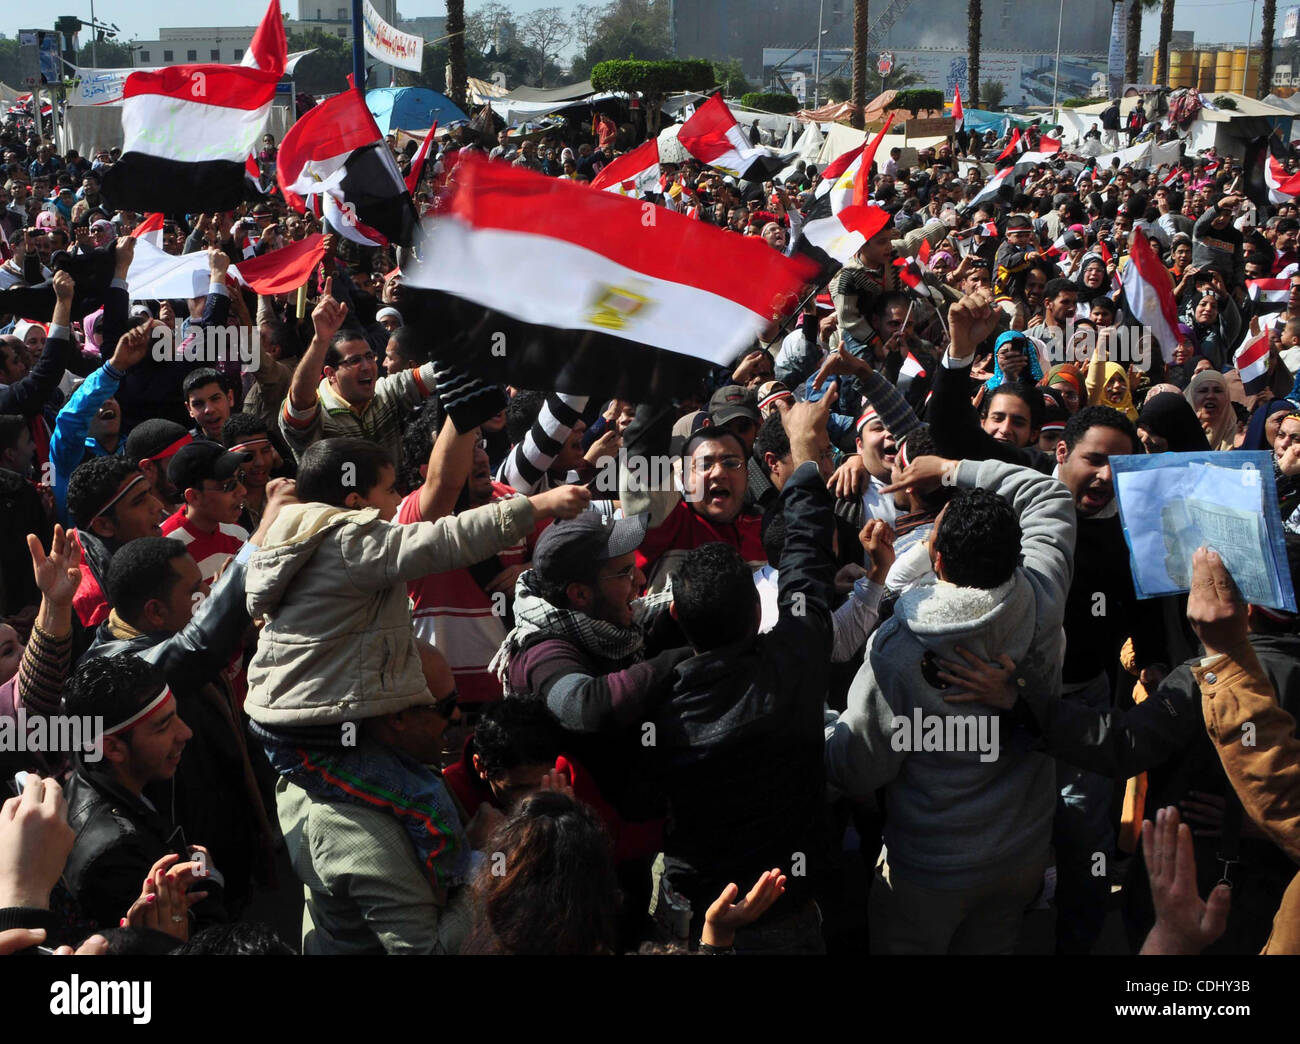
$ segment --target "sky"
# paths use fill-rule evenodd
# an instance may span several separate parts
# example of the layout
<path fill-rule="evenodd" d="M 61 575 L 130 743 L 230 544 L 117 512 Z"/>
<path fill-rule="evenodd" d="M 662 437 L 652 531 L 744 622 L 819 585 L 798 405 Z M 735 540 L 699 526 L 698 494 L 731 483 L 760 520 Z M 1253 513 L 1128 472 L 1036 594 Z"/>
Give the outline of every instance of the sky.
<path fill-rule="evenodd" d="M 225 0 L 216 8 L 195 4 L 177 5 L 174 0 L 99 0 L 95 5 L 96 19 L 117 25 L 125 38 L 156 39 L 158 27 L 209 26 L 214 20 L 212 11 L 219 10 L 224 25 L 255 25 L 266 10 L 266 0 Z M 1174 27 L 1178 30 L 1194 30 L 1198 42 L 1243 42 L 1253 6 L 1255 10 L 1255 33 L 1258 34 L 1260 0 L 1176 0 Z M 398 8 L 405 17 L 445 15 L 445 4 L 436 0 L 399 0 Z M 46 10 L 61 14 L 72 14 L 89 21 L 90 0 L 55 0 Z M 520 13 L 551 5 L 570 10 L 579 0 L 516 0 L 506 5 Z M 1159 9 L 1143 18 L 1143 51 L 1152 50 L 1158 31 Z M 297 0 L 281 0 L 282 10 L 297 16 Z M 1280 33 L 1284 12 L 1291 4 L 1282 0 L 1278 5 L 1278 29 Z M 471 12 L 480 5 L 474 0 L 467 0 L 466 9 Z M 349 0 L 331 0 L 330 6 L 346 5 Z M 19 27 L 15 24 L 2 30 L 10 34 Z M 1051 0 L 1021 0 L 1026 3 L 1043 3 Z"/>

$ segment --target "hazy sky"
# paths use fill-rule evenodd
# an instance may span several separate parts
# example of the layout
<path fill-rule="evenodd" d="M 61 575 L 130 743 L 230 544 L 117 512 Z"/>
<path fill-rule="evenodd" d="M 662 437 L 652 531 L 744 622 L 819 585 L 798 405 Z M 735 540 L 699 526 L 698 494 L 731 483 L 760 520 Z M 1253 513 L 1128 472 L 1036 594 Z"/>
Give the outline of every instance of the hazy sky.
<path fill-rule="evenodd" d="M 94 13 L 99 20 L 118 25 L 126 38 L 157 39 L 157 28 L 212 25 L 216 11 L 224 25 L 257 24 L 266 8 L 266 0 L 224 0 L 220 5 L 176 4 L 174 0 L 97 0 Z M 1255 34 L 1259 31 L 1259 0 L 1177 0 L 1174 29 L 1194 31 L 1199 42 L 1244 42 L 1253 4 L 1255 11 Z M 405 17 L 445 14 L 445 5 L 437 0 L 399 0 L 399 9 Z M 73 14 L 88 20 L 90 12 L 89 0 L 57 0 L 46 9 L 59 14 Z M 520 12 L 548 6 L 573 7 L 578 0 L 516 0 L 506 5 Z M 1151 50 L 1158 32 L 1159 10 L 1146 16 L 1143 28 L 1143 51 Z M 297 0 L 281 0 L 282 10 L 297 16 Z M 1283 0 L 1278 5 L 1278 32 L 1282 27 L 1283 14 L 1290 4 Z M 20 26 L 6 17 L 5 32 L 10 35 Z M 328 0 L 331 7 L 347 5 L 350 0 Z M 467 0 L 466 7 L 470 11 L 481 5 L 474 0 Z M 1052 0 L 1021 0 L 1026 3 L 1047 4 Z M 1070 3 L 1065 3 L 1067 18 Z M 54 22 L 51 14 L 45 21 Z"/>

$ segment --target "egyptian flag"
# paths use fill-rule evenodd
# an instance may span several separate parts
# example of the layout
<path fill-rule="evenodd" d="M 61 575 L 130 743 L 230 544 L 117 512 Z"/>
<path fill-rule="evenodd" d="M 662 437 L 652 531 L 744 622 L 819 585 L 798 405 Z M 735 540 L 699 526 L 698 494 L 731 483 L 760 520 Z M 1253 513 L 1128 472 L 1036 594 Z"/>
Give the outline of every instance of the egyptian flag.
<path fill-rule="evenodd" d="M 322 212 L 337 232 L 362 245 L 380 245 L 385 241 L 405 245 L 414 230 L 416 215 L 409 192 L 394 159 L 359 91 L 347 90 L 312 109 L 289 128 L 280 145 L 277 160 L 277 180 L 288 202 L 302 212 L 301 201 L 311 196 L 321 196 Z"/>
<path fill-rule="evenodd" d="M 435 119 L 412 160 L 405 182 L 408 192 L 414 194 L 417 190 L 430 147 L 433 142 L 438 123 Z"/>
<path fill-rule="evenodd" d="M 806 259 L 786 257 L 756 237 L 741 237 L 668 210 L 656 210 L 653 224 L 644 224 L 642 206 L 630 199 L 471 155 L 462 157 L 446 213 L 423 223 L 415 249 L 402 265 L 403 285 L 413 293 L 412 317 L 440 359 L 494 383 L 647 402 L 686 392 L 713 366 L 729 366 L 775 317 L 796 308 L 799 290 L 816 270 Z"/>
<path fill-rule="evenodd" d="M 271 72 L 283 77 L 287 61 L 287 42 L 278 0 L 272 0 L 242 59 L 241 66 Z"/>
<path fill-rule="evenodd" d="M 234 209 L 244 199 L 244 162 L 254 149 L 268 117 L 275 89 L 286 63 L 285 40 L 277 0 L 273 0 L 252 44 L 259 49 L 259 67 L 210 64 L 184 65 L 131 73 L 125 81 L 122 102 L 123 153 L 103 177 L 103 191 L 110 208 L 143 212 L 186 213 Z M 268 27 L 272 22 L 279 27 L 278 44 Z"/>
<path fill-rule="evenodd" d="M 1290 278 L 1265 278 L 1246 281 L 1249 299 L 1254 302 L 1253 313 L 1258 314 L 1272 313 L 1285 310 L 1289 304 L 1290 292 Z"/>
<path fill-rule="evenodd" d="M 1056 153 L 1061 150 L 1062 144 L 1060 140 L 1055 139 L 1045 136 L 1040 136 L 1038 151 L 1048 155 Z"/>
<path fill-rule="evenodd" d="M 1300 193 L 1300 172 L 1290 174 L 1274 155 L 1269 154 L 1265 168 L 1265 182 L 1269 190 L 1269 203 L 1276 204 L 1293 201 Z"/>
<path fill-rule="evenodd" d="M 267 296 L 292 291 L 305 284 L 315 268 L 323 259 L 325 253 L 324 236 L 319 232 L 279 249 L 241 260 L 234 271 L 238 281 L 260 295 Z"/>
<path fill-rule="evenodd" d="M 723 172 L 744 180 L 761 181 L 774 177 L 785 165 L 782 156 L 752 145 L 718 93 L 708 98 L 678 130 L 677 141 L 696 159 Z"/>
<path fill-rule="evenodd" d="M 1054 259 L 1063 256 L 1073 250 L 1086 246 L 1084 239 L 1075 231 L 1068 229 L 1052 243 L 1050 247 L 1044 252 L 1044 256 Z"/>
<path fill-rule="evenodd" d="M 153 212 L 145 215 L 143 220 L 138 223 L 131 232 L 132 237 L 149 243 L 159 250 L 163 250 L 164 216 L 161 212 Z"/>
<path fill-rule="evenodd" d="M 955 90 L 954 99 L 952 107 L 952 116 L 954 120 L 954 133 L 960 132 L 963 128 L 964 122 L 964 110 L 959 85 L 955 85 Z"/>
<path fill-rule="evenodd" d="M 659 156 L 657 139 L 651 138 L 641 145 L 604 166 L 590 184 L 590 188 L 623 194 L 638 198 L 654 190 L 660 182 Z"/>
<path fill-rule="evenodd" d="M 1014 185 L 1014 167 L 1008 166 L 1000 170 L 989 179 L 980 191 L 967 206 L 967 210 L 973 210 L 986 201 L 999 199 L 999 189 L 1004 185 L 1009 184 Z"/>
<path fill-rule="evenodd" d="M 888 223 L 890 217 L 885 210 L 868 205 L 868 181 L 878 147 L 893 121 L 892 112 L 881 130 L 870 142 L 839 157 L 826 168 L 813 205 L 810 209 L 800 230 L 800 244 L 807 243 L 840 265 L 847 263 L 866 242 Z M 814 251 L 808 251 L 817 261 L 823 261 Z"/>
<path fill-rule="evenodd" d="M 1248 336 L 1246 341 L 1237 351 L 1234 356 L 1234 364 L 1243 383 L 1243 389 L 1246 395 L 1257 395 L 1268 387 L 1268 373 L 1270 357 L 1270 347 L 1269 334 L 1266 330 L 1253 337 Z"/>
<path fill-rule="evenodd" d="M 995 159 L 995 165 L 999 164 L 1017 155 L 1024 150 L 1021 129 L 1017 127 L 1005 148 Z"/>
<path fill-rule="evenodd" d="M 1171 168 L 1169 172 L 1160 182 L 1161 186 L 1167 188 L 1178 182 L 1181 178 L 1182 171 L 1180 166 L 1176 165 Z"/>
<path fill-rule="evenodd" d="M 1135 321 L 1150 330 L 1167 356 L 1178 343 L 1178 314 L 1171 281 L 1167 270 L 1142 231 L 1138 229 L 1133 233 L 1128 264 L 1124 268 L 1120 276 L 1129 312 Z"/>
<path fill-rule="evenodd" d="M 266 182 L 263 177 L 258 162 L 251 152 L 245 160 L 245 177 L 252 192 L 259 196 L 266 196 L 272 194 L 276 188 L 274 182 Z"/>

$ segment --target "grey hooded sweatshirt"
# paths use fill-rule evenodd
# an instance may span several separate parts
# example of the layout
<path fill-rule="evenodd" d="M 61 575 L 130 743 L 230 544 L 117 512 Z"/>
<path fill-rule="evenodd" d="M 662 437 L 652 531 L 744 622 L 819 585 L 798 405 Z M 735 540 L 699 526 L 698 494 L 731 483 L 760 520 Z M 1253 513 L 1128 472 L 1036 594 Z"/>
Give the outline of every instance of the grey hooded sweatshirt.
<path fill-rule="evenodd" d="M 1075 502 L 1064 484 L 1039 472 L 993 460 L 961 462 L 954 477 L 957 487 L 984 487 L 1004 496 L 1018 516 L 1022 530 L 1022 561 L 1006 584 L 991 590 L 957 586 L 945 581 L 913 588 L 901 595 L 893 617 L 872 635 L 862 666 L 849 691 L 847 709 L 826 730 L 827 783 L 861 800 L 884 786 L 887 816 L 884 834 L 890 869 L 924 887 L 956 890 L 982 885 L 1029 861 L 1046 857 L 1056 800 L 1055 765 L 1051 757 L 1016 747 L 1008 720 L 980 703 L 947 703 L 934 672 L 936 658 L 961 663 L 957 645 L 992 663 L 1004 652 L 1017 663 L 1016 684 L 1034 686 L 1059 699 L 1064 648 L 1063 615 L 1072 573 L 1076 523 Z"/>

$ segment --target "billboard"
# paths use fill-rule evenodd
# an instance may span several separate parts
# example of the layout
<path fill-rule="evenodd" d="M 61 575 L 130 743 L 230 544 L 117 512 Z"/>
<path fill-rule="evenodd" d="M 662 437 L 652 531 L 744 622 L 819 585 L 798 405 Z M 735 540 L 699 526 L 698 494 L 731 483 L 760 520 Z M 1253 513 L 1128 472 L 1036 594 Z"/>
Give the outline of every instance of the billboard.
<path fill-rule="evenodd" d="M 1300 33 L 1300 7 L 1291 7 L 1286 10 L 1283 22 L 1283 29 L 1280 37 L 1284 40 L 1295 40 Z"/>
<path fill-rule="evenodd" d="M 1056 64 L 1055 53 L 1027 54 L 985 51 L 980 56 L 980 85 L 998 82 L 1004 87 L 1003 105 L 1047 105 L 1052 101 Z M 895 50 L 895 68 L 919 76 L 922 81 L 914 86 L 943 90 L 945 98 L 951 100 L 958 84 L 967 92 L 967 55 L 965 51 Z M 1060 60 L 1060 82 L 1057 99 L 1090 96 L 1098 84 L 1106 88 L 1107 56 L 1062 54 Z M 805 49 L 765 48 L 763 52 L 763 79 L 766 84 L 774 84 L 778 75 L 790 86 L 795 72 L 806 77 L 806 93 L 811 98 L 817 52 Z M 852 51 L 843 49 L 825 50 L 821 54 L 822 101 L 827 98 L 827 81 L 834 77 L 849 79 Z M 868 75 L 868 97 L 876 94 L 879 81 Z"/>

